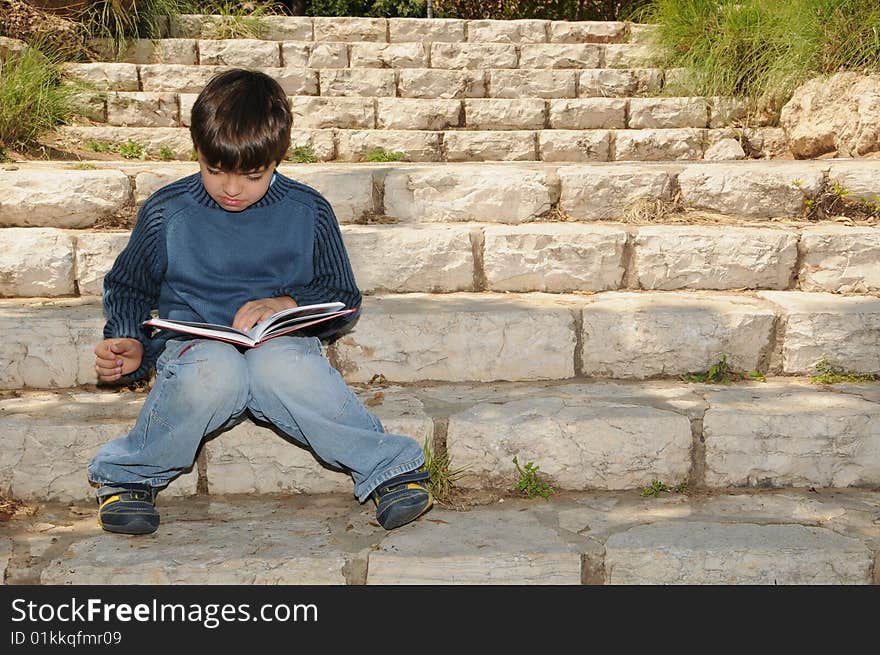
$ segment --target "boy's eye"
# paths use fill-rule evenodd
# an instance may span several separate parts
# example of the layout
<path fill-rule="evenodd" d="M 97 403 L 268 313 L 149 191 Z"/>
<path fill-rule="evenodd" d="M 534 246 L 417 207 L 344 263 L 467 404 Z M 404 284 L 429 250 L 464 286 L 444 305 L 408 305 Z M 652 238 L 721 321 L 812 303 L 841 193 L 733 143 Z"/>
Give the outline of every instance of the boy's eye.
<path fill-rule="evenodd" d="M 250 175 L 246 178 L 252 181 L 258 181 L 262 178 L 262 174 L 258 174 L 256 175 Z"/>

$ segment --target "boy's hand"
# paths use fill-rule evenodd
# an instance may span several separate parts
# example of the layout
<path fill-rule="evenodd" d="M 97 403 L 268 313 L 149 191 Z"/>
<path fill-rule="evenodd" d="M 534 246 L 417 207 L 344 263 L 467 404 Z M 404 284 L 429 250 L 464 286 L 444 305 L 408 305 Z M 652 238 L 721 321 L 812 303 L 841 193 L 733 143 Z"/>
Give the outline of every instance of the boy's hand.
<path fill-rule="evenodd" d="M 94 350 L 96 357 L 95 369 L 98 375 L 98 380 L 104 382 L 111 382 L 119 380 L 122 376 L 132 373 L 140 367 L 143 357 L 144 350 L 141 342 L 131 338 L 114 338 L 104 340 L 97 345 Z"/>
<path fill-rule="evenodd" d="M 275 313 L 282 310 L 299 306 L 293 298 L 286 296 L 280 296 L 254 300 L 246 303 L 236 312 L 233 320 L 232 327 L 241 330 L 248 330 L 261 321 Z"/>

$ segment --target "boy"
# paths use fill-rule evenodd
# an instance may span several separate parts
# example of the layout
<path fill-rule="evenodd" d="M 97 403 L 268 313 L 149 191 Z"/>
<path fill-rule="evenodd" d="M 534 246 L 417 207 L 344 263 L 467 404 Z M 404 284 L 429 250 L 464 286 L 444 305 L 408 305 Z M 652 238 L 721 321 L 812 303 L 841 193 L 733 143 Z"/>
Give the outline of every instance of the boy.
<path fill-rule="evenodd" d="M 277 311 L 300 304 L 340 301 L 350 308 L 359 308 L 361 300 L 333 211 L 323 195 L 274 171 L 290 146 L 291 114 L 286 96 L 277 81 L 259 72 L 235 69 L 216 75 L 199 95 L 192 109 L 191 133 L 201 171 L 161 188 L 143 204 L 128 244 L 104 279 L 105 338 L 94 348 L 99 382 L 143 378 L 156 365 L 156 379 L 131 433 L 103 445 L 88 467 L 89 480 L 98 486 L 99 522 L 106 531 L 130 534 L 152 533 L 160 523 L 155 504 L 157 491 L 190 466 L 204 436 L 243 421 L 246 415 L 273 424 L 326 462 L 351 473 L 358 502 L 374 499 L 379 523 L 389 530 L 414 520 L 432 506 L 422 448 L 410 437 L 387 434 L 322 355 L 320 338 L 330 337 L 350 324 L 352 315 L 323 323 L 311 333 L 277 337 L 256 348 L 244 349 L 220 341 L 185 337 L 164 331 L 152 336 L 142 325 L 155 307 L 163 318 L 227 324 L 245 330 Z"/>

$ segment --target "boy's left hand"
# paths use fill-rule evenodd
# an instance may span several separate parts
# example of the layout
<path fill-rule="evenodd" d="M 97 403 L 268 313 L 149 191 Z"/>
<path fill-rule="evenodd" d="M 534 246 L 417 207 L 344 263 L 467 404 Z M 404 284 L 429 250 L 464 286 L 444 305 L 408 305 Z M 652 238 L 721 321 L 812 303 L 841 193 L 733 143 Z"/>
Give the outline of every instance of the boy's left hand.
<path fill-rule="evenodd" d="M 248 330 L 261 321 L 267 318 L 273 314 L 284 309 L 294 308 L 298 306 L 297 302 L 292 298 L 287 296 L 280 296 L 253 300 L 248 302 L 241 306 L 234 316 L 232 327 L 241 330 Z"/>

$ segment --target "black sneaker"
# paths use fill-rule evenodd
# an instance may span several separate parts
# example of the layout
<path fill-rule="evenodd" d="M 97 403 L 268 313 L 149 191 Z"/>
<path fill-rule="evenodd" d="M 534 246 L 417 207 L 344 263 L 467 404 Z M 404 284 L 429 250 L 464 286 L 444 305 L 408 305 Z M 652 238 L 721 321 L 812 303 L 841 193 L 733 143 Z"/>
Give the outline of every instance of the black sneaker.
<path fill-rule="evenodd" d="M 160 520 L 159 514 L 155 507 L 157 491 L 154 487 L 141 484 L 111 485 L 115 491 L 98 492 L 98 501 L 100 505 L 98 515 L 99 523 L 104 530 L 115 533 L 138 535 L 151 533 L 157 530 Z"/>
<path fill-rule="evenodd" d="M 377 506 L 376 515 L 378 521 L 387 531 L 401 526 L 414 520 L 430 509 L 433 503 L 433 498 L 425 483 L 430 477 L 428 472 L 421 470 L 416 470 L 394 477 L 377 487 L 371 494 L 373 499 Z"/>

